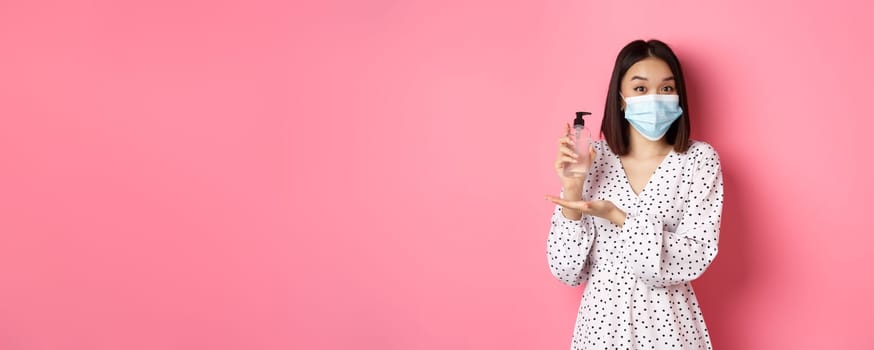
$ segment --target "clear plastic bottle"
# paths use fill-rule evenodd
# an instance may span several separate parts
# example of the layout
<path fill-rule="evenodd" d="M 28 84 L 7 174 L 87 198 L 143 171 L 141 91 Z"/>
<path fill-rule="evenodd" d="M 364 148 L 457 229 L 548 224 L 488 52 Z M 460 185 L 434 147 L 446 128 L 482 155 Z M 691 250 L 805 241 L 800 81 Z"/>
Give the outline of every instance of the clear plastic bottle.
<path fill-rule="evenodd" d="M 582 112 L 576 112 L 576 117 L 573 124 L 574 127 L 573 138 L 575 145 L 570 145 L 574 152 L 579 155 L 576 163 L 567 163 L 564 170 L 565 177 L 585 177 L 589 169 L 589 150 L 591 143 L 591 132 L 585 127 L 585 123 L 583 116 L 592 114 L 589 112 Z"/>

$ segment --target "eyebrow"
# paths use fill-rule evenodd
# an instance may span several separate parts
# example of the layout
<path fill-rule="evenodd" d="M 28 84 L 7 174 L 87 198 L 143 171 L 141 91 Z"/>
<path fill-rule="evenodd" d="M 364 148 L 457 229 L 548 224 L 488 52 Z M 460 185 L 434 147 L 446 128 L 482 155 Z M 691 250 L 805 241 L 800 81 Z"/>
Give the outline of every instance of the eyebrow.
<path fill-rule="evenodd" d="M 634 76 L 630 79 L 631 81 L 636 80 L 641 80 L 648 81 L 648 79 L 640 76 Z M 671 76 L 664 79 L 662 80 L 664 81 L 668 81 L 675 80 L 673 76 Z"/>

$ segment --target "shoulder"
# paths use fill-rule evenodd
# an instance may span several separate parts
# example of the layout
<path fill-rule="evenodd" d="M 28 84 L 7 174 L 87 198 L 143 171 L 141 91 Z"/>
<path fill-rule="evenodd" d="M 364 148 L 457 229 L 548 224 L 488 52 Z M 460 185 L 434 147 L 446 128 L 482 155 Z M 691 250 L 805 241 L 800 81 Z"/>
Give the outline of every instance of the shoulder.
<path fill-rule="evenodd" d="M 707 142 L 698 140 L 690 140 L 690 146 L 686 153 L 692 159 L 698 164 L 704 164 L 719 165 L 720 161 L 719 155 L 715 147 Z"/>
<path fill-rule="evenodd" d="M 598 140 L 596 140 L 592 142 L 593 145 L 595 150 L 599 153 L 606 150 L 611 151 L 608 144 L 607 144 L 606 140 L 602 139 Z"/>
<path fill-rule="evenodd" d="M 694 140 L 690 140 L 690 146 L 687 152 L 692 155 L 700 154 L 709 155 L 716 155 L 717 153 L 716 149 L 709 143 L 704 141 Z"/>

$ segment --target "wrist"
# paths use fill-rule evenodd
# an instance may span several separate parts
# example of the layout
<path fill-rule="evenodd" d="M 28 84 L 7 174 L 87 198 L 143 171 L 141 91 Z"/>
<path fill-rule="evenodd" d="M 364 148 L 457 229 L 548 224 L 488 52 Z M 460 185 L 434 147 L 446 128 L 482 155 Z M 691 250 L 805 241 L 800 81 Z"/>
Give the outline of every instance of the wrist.
<path fill-rule="evenodd" d="M 570 200 L 574 201 L 583 199 L 582 198 L 582 189 L 580 188 L 576 188 L 570 187 L 572 188 L 563 188 L 562 191 L 561 198 L 566 200 Z"/>

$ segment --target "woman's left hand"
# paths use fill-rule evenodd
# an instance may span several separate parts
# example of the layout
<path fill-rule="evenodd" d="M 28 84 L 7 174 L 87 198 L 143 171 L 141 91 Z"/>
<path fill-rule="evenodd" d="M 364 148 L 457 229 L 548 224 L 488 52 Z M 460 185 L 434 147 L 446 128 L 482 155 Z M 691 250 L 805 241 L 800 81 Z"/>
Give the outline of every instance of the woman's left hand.
<path fill-rule="evenodd" d="M 546 199 L 563 207 L 567 208 L 580 210 L 584 214 L 600 217 L 605 219 L 620 227 L 624 225 L 626 213 L 614 205 L 611 201 L 605 200 L 598 200 L 586 201 L 582 200 L 576 201 L 571 201 L 548 195 L 546 195 Z"/>

